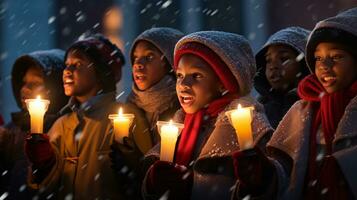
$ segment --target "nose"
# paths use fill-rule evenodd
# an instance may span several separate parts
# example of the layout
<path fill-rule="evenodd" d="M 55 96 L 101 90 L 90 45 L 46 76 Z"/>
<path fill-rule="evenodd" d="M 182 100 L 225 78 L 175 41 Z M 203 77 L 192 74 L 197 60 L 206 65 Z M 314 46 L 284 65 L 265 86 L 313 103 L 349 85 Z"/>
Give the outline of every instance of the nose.
<path fill-rule="evenodd" d="M 75 67 L 70 65 L 68 67 L 67 65 L 63 72 L 63 76 L 68 76 L 72 74 L 74 70 Z"/>
<path fill-rule="evenodd" d="M 192 87 L 193 81 L 194 80 L 190 77 L 187 77 L 187 76 L 181 79 L 183 80 L 179 81 L 178 82 L 178 83 L 181 89 L 186 89 Z"/>
<path fill-rule="evenodd" d="M 333 60 L 331 58 L 327 57 L 328 58 L 323 59 L 320 63 L 319 62 L 317 67 L 322 70 L 327 70 L 331 68 L 332 68 L 332 67 L 334 64 Z"/>
<path fill-rule="evenodd" d="M 145 67 L 144 63 L 144 59 L 142 58 L 138 59 L 135 59 L 134 61 L 134 65 L 133 66 L 134 70 L 143 70 Z"/>

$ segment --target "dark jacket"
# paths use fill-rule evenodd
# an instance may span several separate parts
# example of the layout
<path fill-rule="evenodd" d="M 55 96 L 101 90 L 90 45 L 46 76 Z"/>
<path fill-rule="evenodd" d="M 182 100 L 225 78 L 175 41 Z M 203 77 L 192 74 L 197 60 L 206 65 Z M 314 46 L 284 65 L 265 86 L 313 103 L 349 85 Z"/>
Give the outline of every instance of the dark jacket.
<path fill-rule="evenodd" d="M 264 45 L 258 52 L 255 57 L 257 66 L 257 74 L 254 79 L 254 86 L 260 95 L 258 101 L 263 104 L 269 121 L 274 129 L 278 124 L 289 109 L 295 102 L 299 99 L 296 93 L 296 88 L 290 88 L 288 92 L 284 93 L 278 92 L 273 90 L 270 85 L 265 75 L 266 67 L 265 55 L 269 47 L 273 45 L 285 45 L 295 50 L 299 56 L 304 54 L 304 49 L 306 44 L 309 31 L 300 27 L 288 27 L 277 32 L 272 35 Z M 302 67 L 300 70 L 301 74 L 297 79 L 301 80 L 304 77 L 310 73 L 307 67 L 303 56 L 299 62 Z"/>

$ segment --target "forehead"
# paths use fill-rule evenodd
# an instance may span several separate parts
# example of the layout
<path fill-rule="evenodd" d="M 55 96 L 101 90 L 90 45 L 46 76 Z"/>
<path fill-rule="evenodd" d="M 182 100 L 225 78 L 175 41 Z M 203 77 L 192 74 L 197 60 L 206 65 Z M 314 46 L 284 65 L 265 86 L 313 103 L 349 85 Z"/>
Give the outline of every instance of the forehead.
<path fill-rule="evenodd" d="M 204 60 L 198 56 L 191 54 L 184 54 L 180 59 L 179 61 L 177 70 L 181 70 L 190 71 L 188 70 L 197 71 L 202 71 L 206 72 L 215 73 L 209 64 Z"/>
<path fill-rule="evenodd" d="M 90 61 L 90 59 L 82 50 L 76 49 L 72 49 L 74 50 L 70 50 L 66 59 L 66 61 L 77 60 L 86 61 Z"/>
<path fill-rule="evenodd" d="M 276 45 L 272 45 L 268 47 L 265 55 L 267 56 L 267 55 L 276 53 L 280 54 L 281 53 L 296 53 L 296 51 L 291 47 L 287 45 L 281 44 L 274 44 Z"/>
<path fill-rule="evenodd" d="M 316 47 L 315 52 L 316 52 L 324 50 L 339 50 L 346 51 L 347 53 L 347 48 L 343 45 L 338 43 L 328 42 L 323 42 L 319 43 Z"/>
<path fill-rule="evenodd" d="M 141 41 L 138 41 L 134 48 L 134 53 L 140 52 L 143 51 L 154 51 L 160 53 L 161 53 L 159 49 L 156 46 L 149 42 L 144 40 L 139 40 Z"/>

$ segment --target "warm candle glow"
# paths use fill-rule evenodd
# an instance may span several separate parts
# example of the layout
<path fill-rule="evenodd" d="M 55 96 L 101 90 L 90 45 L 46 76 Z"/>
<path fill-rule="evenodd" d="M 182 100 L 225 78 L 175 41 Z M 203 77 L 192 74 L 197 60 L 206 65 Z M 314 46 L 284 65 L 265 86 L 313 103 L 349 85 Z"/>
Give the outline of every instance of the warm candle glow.
<path fill-rule="evenodd" d="M 120 106 L 118 113 L 119 114 L 113 114 L 109 115 L 109 120 L 110 118 L 113 122 L 113 131 L 115 140 L 120 143 L 124 143 L 123 142 L 124 137 L 129 137 L 129 129 L 132 122 L 134 118 L 134 115 L 132 114 L 123 114 L 122 108 Z"/>
<path fill-rule="evenodd" d="M 230 119 L 232 126 L 235 128 L 238 140 L 239 145 L 241 150 L 248 149 L 253 147 L 253 138 L 251 125 L 252 119 L 252 113 L 253 107 L 245 107 L 243 108 L 239 103 L 238 106 L 236 110 L 232 110 L 225 113 Z"/>
<path fill-rule="evenodd" d="M 49 103 L 51 103 L 47 100 L 44 100 L 39 96 L 38 95 L 36 99 L 26 99 L 25 102 L 27 106 L 28 110 L 30 114 L 31 133 L 43 133 L 43 121 L 46 110 L 47 111 Z"/>
<path fill-rule="evenodd" d="M 160 160 L 164 161 L 173 162 L 173 159 L 176 145 L 177 139 L 183 127 L 183 124 L 174 123 L 171 119 L 169 122 L 164 122 L 160 121 L 157 123 L 159 130 L 161 139 L 160 152 Z"/>

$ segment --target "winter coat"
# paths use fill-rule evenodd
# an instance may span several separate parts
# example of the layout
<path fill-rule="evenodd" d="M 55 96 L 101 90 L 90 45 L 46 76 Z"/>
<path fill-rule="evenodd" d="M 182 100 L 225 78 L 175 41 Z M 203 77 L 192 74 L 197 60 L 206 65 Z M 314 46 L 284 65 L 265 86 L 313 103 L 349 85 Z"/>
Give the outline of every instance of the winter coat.
<path fill-rule="evenodd" d="M 29 190 L 26 186 L 27 169 L 29 165 L 25 156 L 23 148 L 25 139 L 30 129 L 30 118 L 28 112 L 22 109 L 20 96 L 20 91 L 22 86 L 23 78 L 29 66 L 35 65 L 39 67 L 43 70 L 44 80 L 45 87 L 51 91 L 49 95 L 51 103 L 45 116 L 44 125 L 44 130 L 47 131 L 58 117 L 57 112 L 65 105 L 68 100 L 63 91 L 62 76 L 62 72 L 65 67 L 63 61 L 64 53 L 62 50 L 54 49 L 55 50 L 38 51 L 27 54 L 20 57 L 14 63 L 12 71 L 12 87 L 17 106 L 23 110 L 11 114 L 11 120 L 0 132 L 0 169 L 1 173 L 5 172 L 3 176 L 0 176 L 0 193 L 6 192 L 10 193 L 7 199 L 31 199 L 34 193 L 35 192 Z"/>
<path fill-rule="evenodd" d="M 301 59 L 299 62 L 302 67 L 300 76 L 296 78 L 300 80 L 310 73 L 307 67 L 305 62 L 304 57 L 305 48 L 308 36 L 310 32 L 307 30 L 300 27 L 288 27 L 277 32 L 270 36 L 268 40 L 258 52 L 255 57 L 257 66 L 257 74 L 254 79 L 254 86 L 260 95 L 259 102 L 263 104 L 266 111 L 267 116 L 273 128 L 276 128 L 278 124 L 283 117 L 289 109 L 299 98 L 296 93 L 296 88 L 291 88 L 288 92 L 284 93 L 278 92 L 272 89 L 269 83 L 265 74 L 266 68 L 265 54 L 270 46 L 275 45 L 284 45 L 289 47 L 295 50 L 299 56 L 297 56 Z"/>
<path fill-rule="evenodd" d="M 176 84 L 175 76 L 171 72 L 157 83 L 151 87 L 144 91 L 140 91 L 134 83 L 131 92 L 128 97 L 127 102 L 140 109 L 144 112 L 148 123 L 150 124 L 150 128 L 146 133 L 151 135 L 153 144 L 156 144 L 159 140 L 159 135 L 156 129 L 156 121 L 166 121 L 172 119 L 175 113 L 180 107 L 175 88 Z M 164 27 L 158 27 L 149 29 L 140 34 L 134 41 L 130 51 L 130 56 L 131 64 L 134 65 L 133 55 L 136 45 L 141 41 L 145 41 L 150 43 L 159 49 L 170 65 L 173 66 L 173 58 L 175 45 L 180 38 L 183 37 L 183 33 L 175 29 Z"/>
<path fill-rule="evenodd" d="M 78 108 L 74 103 L 73 97 L 64 112 L 69 109 L 74 110 L 59 118 L 48 133 L 51 143 L 56 155 L 56 161 L 47 177 L 39 184 L 34 183 L 30 175 L 29 180 L 31 187 L 42 189 L 45 196 L 51 194 L 58 199 L 63 199 L 69 195 L 75 199 L 90 199 L 94 198 L 105 199 L 124 199 L 124 193 L 121 189 L 121 181 L 116 178 L 114 170 L 111 169 L 111 164 L 109 156 L 110 148 L 114 138 L 112 130 L 112 125 L 108 117 L 109 114 L 118 112 L 119 107 L 123 107 L 124 113 L 133 113 L 135 116 L 133 127 L 135 127 L 130 136 L 143 153 L 151 148 L 150 139 L 149 135 L 142 134 L 147 127 L 143 126 L 136 114 L 137 110 L 126 105 L 115 102 L 115 93 L 105 93 L 93 97 Z"/>
<path fill-rule="evenodd" d="M 292 161 L 284 160 L 280 160 L 277 158 L 272 157 L 278 177 L 278 199 L 301 199 L 303 191 L 307 169 L 307 165 L 309 154 L 309 142 L 313 116 L 312 103 L 302 100 L 300 100 L 290 109 L 273 135 L 267 146 L 268 151 L 273 149 L 277 149 L 287 154 Z M 356 169 L 357 165 L 356 155 L 357 151 L 357 145 L 355 141 L 357 134 L 357 128 L 356 123 L 353 123 L 353 119 L 357 119 L 357 97 L 354 97 L 346 108 L 345 113 L 339 122 L 333 143 L 333 152 L 332 156 L 337 160 L 340 167 L 354 196 L 357 197 L 357 175 L 354 170 Z M 283 169 L 281 163 L 287 163 L 292 162 L 291 174 L 287 174 Z"/>
<path fill-rule="evenodd" d="M 300 99 L 295 88 L 291 90 L 285 93 L 280 93 L 277 91 L 272 91 L 268 94 L 270 95 L 263 96 L 259 96 L 258 99 L 259 102 L 264 105 L 265 112 L 270 123 L 273 128 L 276 128 L 281 120 L 294 103 Z"/>
<path fill-rule="evenodd" d="M 309 155 L 309 146 L 311 129 L 313 121 L 313 103 L 301 100 L 294 104 L 285 116 L 277 128 L 267 146 L 267 152 L 279 151 L 286 155 L 277 157 L 271 154 L 271 158 L 275 167 L 278 180 L 277 193 L 278 199 L 301 199 L 305 185 L 305 179 L 307 171 Z M 356 141 L 357 135 L 357 125 L 355 122 L 357 118 L 357 97 L 354 97 L 346 107 L 343 115 L 337 126 L 332 146 L 332 155 L 337 161 L 352 194 L 357 198 L 357 175 L 355 171 L 357 167 L 357 161 L 356 157 L 357 151 L 357 145 Z M 321 21 L 316 25 L 309 38 L 306 48 L 306 60 L 311 71 L 314 71 L 313 52 L 317 44 L 310 41 L 317 31 L 322 28 L 332 28 L 345 31 L 357 37 L 357 8 L 353 8 L 341 13 L 336 16 Z M 283 166 L 291 166 L 288 173 L 284 170 Z"/>
<path fill-rule="evenodd" d="M 234 184 L 235 181 L 231 156 L 234 151 L 239 150 L 236 133 L 234 129 L 225 115 L 225 111 L 236 109 L 239 103 L 244 107 L 250 106 L 254 107 L 252 118 L 252 130 L 255 143 L 264 146 L 272 131 L 272 129 L 265 115 L 262 105 L 249 95 L 252 85 L 255 72 L 255 63 L 252 51 L 246 39 L 241 36 L 235 34 L 216 31 L 204 31 L 191 34 L 181 39 L 176 45 L 175 49 L 187 42 L 196 42 L 204 45 L 213 50 L 222 60 L 227 66 L 239 84 L 239 98 L 233 101 L 215 118 L 204 120 L 194 149 L 192 165 L 189 166 L 193 173 L 193 183 L 191 199 L 229 199 L 231 191 L 230 189 Z M 146 156 L 146 160 L 151 161 L 159 158 L 160 144 L 157 144 Z M 184 114 L 181 109 L 176 113 L 174 121 L 184 123 Z M 145 190 L 143 186 L 145 196 L 149 197 Z"/>

